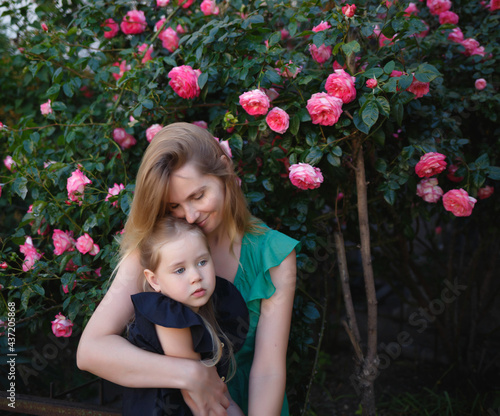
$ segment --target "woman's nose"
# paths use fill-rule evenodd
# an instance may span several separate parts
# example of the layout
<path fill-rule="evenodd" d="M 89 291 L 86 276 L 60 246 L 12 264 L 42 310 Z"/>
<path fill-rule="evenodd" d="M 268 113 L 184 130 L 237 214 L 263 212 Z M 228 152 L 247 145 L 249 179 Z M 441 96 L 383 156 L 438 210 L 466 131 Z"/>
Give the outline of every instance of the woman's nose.
<path fill-rule="evenodd" d="M 188 223 L 196 223 L 197 220 L 199 216 L 199 213 L 191 206 L 187 206 L 185 209 L 185 218 Z"/>

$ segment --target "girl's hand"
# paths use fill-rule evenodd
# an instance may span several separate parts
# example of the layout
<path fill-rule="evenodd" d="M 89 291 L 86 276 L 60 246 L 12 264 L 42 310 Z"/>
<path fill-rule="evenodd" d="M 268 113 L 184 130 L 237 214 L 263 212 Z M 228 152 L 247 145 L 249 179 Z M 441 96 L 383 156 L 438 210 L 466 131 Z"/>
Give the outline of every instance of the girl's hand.
<path fill-rule="evenodd" d="M 231 403 L 225 395 L 227 391 L 227 387 L 218 375 L 215 367 L 205 367 L 202 363 L 197 363 L 197 367 L 196 374 L 190 378 L 191 382 L 189 388 L 180 391 L 186 403 L 192 411 L 194 416 L 227 416 L 227 409 Z"/>

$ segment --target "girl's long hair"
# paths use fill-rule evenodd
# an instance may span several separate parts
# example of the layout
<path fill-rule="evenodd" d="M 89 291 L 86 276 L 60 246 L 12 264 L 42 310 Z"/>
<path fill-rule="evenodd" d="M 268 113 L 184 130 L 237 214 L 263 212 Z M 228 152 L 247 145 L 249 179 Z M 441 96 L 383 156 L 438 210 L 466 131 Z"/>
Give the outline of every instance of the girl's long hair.
<path fill-rule="evenodd" d="M 143 238 L 138 247 L 139 249 L 141 266 L 145 269 L 149 269 L 155 273 L 161 262 L 161 248 L 168 243 L 174 241 L 187 233 L 194 235 L 202 239 L 206 245 L 207 249 L 210 251 L 207 239 L 205 235 L 200 228 L 193 224 L 189 224 L 184 220 L 175 218 L 171 216 L 164 216 L 155 223 L 150 233 Z M 212 298 L 207 303 L 199 308 L 198 312 L 211 336 L 213 348 L 213 354 L 211 358 L 201 360 L 206 366 L 214 366 L 222 359 L 228 360 L 230 370 L 226 380 L 229 380 L 235 374 L 235 361 L 231 342 L 222 330 L 218 324 L 215 315 Z M 144 291 L 150 291 L 152 288 L 144 277 L 143 284 Z M 224 343 L 227 347 L 227 355 L 224 357 Z"/>

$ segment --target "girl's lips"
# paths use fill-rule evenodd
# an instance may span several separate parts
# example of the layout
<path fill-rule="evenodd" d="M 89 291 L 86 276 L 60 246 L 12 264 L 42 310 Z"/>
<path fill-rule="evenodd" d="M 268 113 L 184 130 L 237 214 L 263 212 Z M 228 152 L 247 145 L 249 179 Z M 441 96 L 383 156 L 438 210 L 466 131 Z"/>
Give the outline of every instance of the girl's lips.
<path fill-rule="evenodd" d="M 202 297 L 205 295 L 206 291 L 205 289 L 200 289 L 202 288 L 199 289 L 194 292 L 193 292 L 192 296 L 197 297 L 195 298 Z"/>

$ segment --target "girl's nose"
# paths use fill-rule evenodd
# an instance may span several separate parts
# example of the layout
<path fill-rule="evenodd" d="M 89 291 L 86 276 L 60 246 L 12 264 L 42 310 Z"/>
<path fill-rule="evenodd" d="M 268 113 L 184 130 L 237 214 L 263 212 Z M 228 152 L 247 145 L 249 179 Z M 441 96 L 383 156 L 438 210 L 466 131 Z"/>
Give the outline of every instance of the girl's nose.
<path fill-rule="evenodd" d="M 201 279 L 202 281 L 201 274 L 197 271 L 199 270 L 193 270 L 191 276 L 190 275 L 191 283 L 192 284 L 199 282 Z"/>

